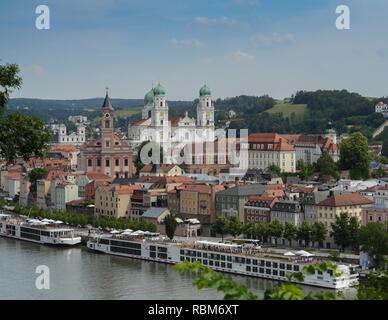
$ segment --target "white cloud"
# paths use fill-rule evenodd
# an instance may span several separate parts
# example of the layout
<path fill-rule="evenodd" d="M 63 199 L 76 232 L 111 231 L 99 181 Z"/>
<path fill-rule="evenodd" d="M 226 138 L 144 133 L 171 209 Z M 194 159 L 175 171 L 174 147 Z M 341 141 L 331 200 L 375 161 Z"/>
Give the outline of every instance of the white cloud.
<path fill-rule="evenodd" d="M 253 61 L 255 58 L 255 56 L 248 53 L 244 52 L 240 50 L 238 50 L 234 52 L 233 51 L 232 55 L 231 55 L 234 60 L 239 61 Z"/>
<path fill-rule="evenodd" d="M 269 46 L 283 44 L 287 44 L 295 42 L 295 35 L 291 33 L 281 34 L 275 32 L 271 34 L 273 35 L 268 36 L 260 35 L 253 37 L 252 41 L 255 45 L 264 46 Z"/>
<path fill-rule="evenodd" d="M 170 45 L 174 47 L 181 46 L 186 46 L 197 49 L 202 47 L 203 45 L 204 44 L 200 41 L 196 39 L 183 39 L 179 40 L 174 38 L 174 39 L 169 40 Z"/>
<path fill-rule="evenodd" d="M 197 25 L 204 26 L 221 26 L 236 27 L 240 27 L 244 25 L 244 23 L 240 21 L 224 16 L 216 18 L 211 18 L 199 16 L 195 18 L 195 22 Z"/>

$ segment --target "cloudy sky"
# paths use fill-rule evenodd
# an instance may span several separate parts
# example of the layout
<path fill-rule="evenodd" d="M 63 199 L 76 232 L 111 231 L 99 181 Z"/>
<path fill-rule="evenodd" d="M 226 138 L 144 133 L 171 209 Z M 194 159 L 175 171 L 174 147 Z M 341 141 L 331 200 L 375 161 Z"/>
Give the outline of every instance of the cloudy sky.
<path fill-rule="evenodd" d="M 23 88 L 12 96 L 61 99 L 98 97 L 104 94 L 106 85 L 110 88 L 111 96 L 119 98 L 142 98 L 154 83 L 160 81 L 166 88 L 169 99 L 195 99 L 201 85 L 206 82 L 212 89 L 215 97 L 229 97 L 242 94 L 257 95 L 268 94 L 276 98 L 287 97 L 298 90 L 333 89 L 346 89 L 370 96 L 388 95 L 388 44 L 386 40 L 388 7 L 388 1 L 384 0 L 154 0 L 50 0 L 40 1 L 26 0 L 20 1 L 2 0 L 0 4 L 0 63 L 11 62 L 21 65 L 24 82 Z M 37 30 L 35 26 L 35 8 L 42 3 L 48 5 L 51 12 L 51 30 Z M 335 26 L 336 17 L 335 10 L 339 4 L 347 4 L 351 10 L 351 30 L 338 31 Z"/>

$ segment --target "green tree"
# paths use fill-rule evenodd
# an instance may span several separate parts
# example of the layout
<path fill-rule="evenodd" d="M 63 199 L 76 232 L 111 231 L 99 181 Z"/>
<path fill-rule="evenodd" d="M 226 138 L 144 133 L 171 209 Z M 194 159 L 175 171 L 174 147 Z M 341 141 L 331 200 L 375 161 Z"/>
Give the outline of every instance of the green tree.
<path fill-rule="evenodd" d="M 184 273 L 190 272 L 198 275 L 192 284 L 200 289 L 212 288 L 224 293 L 224 300 L 258 300 L 258 296 L 251 292 L 245 285 L 239 284 L 230 278 L 203 265 L 198 261 L 191 263 L 186 260 L 181 263 L 175 265 L 174 270 Z M 293 273 L 288 276 L 288 282 L 277 286 L 271 290 L 267 290 L 264 295 L 264 300 L 336 300 L 335 294 L 327 292 L 305 295 L 300 286 L 292 284 L 292 281 L 304 282 L 304 276 L 314 274 L 317 272 L 326 272 L 329 270 L 338 276 L 342 274 L 337 270 L 337 266 L 331 262 L 323 262 L 303 268 L 301 272 Z"/>
<path fill-rule="evenodd" d="M 230 233 L 235 238 L 242 234 L 243 230 L 243 225 L 239 218 L 237 216 L 233 216 L 228 219 L 228 233 Z"/>
<path fill-rule="evenodd" d="M 359 300 L 388 300 L 388 271 L 378 271 L 369 273 L 367 279 L 358 285 L 358 292 L 357 296 Z"/>
<path fill-rule="evenodd" d="M 335 222 L 331 224 L 332 230 L 331 234 L 334 238 L 334 242 L 341 247 L 341 251 L 344 252 L 346 247 L 350 246 L 351 245 L 350 224 L 350 219 L 347 213 L 342 212 L 340 215 L 335 217 Z"/>
<path fill-rule="evenodd" d="M 177 222 L 175 216 L 176 215 L 170 214 L 166 216 L 164 220 L 166 232 L 166 234 L 171 240 L 174 238 L 176 229 L 177 227 Z"/>
<path fill-rule="evenodd" d="M 293 224 L 289 222 L 285 222 L 284 228 L 284 232 L 283 236 L 285 239 L 289 241 L 290 248 L 292 245 L 292 241 L 295 240 L 296 240 L 297 234 L 297 227 Z"/>
<path fill-rule="evenodd" d="M 308 221 L 303 221 L 302 225 L 298 228 L 297 235 L 297 239 L 300 241 L 304 241 L 306 247 L 307 246 L 308 246 L 311 240 L 311 230 L 310 225 L 306 222 Z"/>
<path fill-rule="evenodd" d="M 269 228 L 270 236 L 274 237 L 275 239 L 275 244 L 276 246 L 278 242 L 278 238 L 281 238 L 283 234 L 284 228 L 281 222 L 277 219 L 274 220 L 274 221 L 270 223 Z"/>
<path fill-rule="evenodd" d="M 359 240 L 362 250 L 368 253 L 374 260 L 378 268 L 383 268 L 385 263 L 384 255 L 388 255 L 388 226 L 381 223 L 370 223 L 365 226 L 362 226 L 359 232 Z"/>
<path fill-rule="evenodd" d="M 216 233 L 217 234 L 221 234 L 222 240 L 223 243 L 224 236 L 228 231 L 228 222 L 226 218 L 222 216 L 218 217 L 217 217 L 216 221 L 212 226 L 212 231 Z"/>
<path fill-rule="evenodd" d="M 281 168 L 278 166 L 274 164 L 268 167 L 268 169 L 272 172 L 279 176 L 280 176 L 282 172 L 281 173 Z"/>
<path fill-rule="evenodd" d="M 299 159 L 297 163 L 297 169 L 299 172 L 299 178 L 306 181 L 314 172 L 314 168 L 312 165 L 308 164 L 305 163 L 303 159 Z"/>
<path fill-rule="evenodd" d="M 360 224 L 357 218 L 355 217 L 350 217 L 349 220 L 349 246 L 350 246 L 356 250 L 359 248 L 359 238 Z"/>
<path fill-rule="evenodd" d="M 313 243 L 313 247 L 314 245 L 314 243 L 317 242 L 320 248 L 321 247 L 323 246 L 323 242 L 325 239 L 328 231 L 324 223 L 320 222 L 316 222 L 312 225 L 311 230 L 311 240 Z"/>
<path fill-rule="evenodd" d="M 382 156 L 387 157 L 388 157 L 388 133 L 385 127 L 384 131 L 384 135 L 383 140 L 382 150 L 381 152 Z"/>
<path fill-rule="evenodd" d="M 260 223 L 256 225 L 255 232 L 255 236 L 259 238 L 261 238 L 260 239 L 262 243 L 266 243 L 269 235 L 269 224 L 267 223 Z"/>
<path fill-rule="evenodd" d="M 256 224 L 252 222 L 250 222 L 244 225 L 243 226 L 243 231 L 247 238 L 252 239 L 254 236 L 255 232 Z"/>
<path fill-rule="evenodd" d="M 321 175 L 326 175 L 334 177 L 334 178 L 339 179 L 338 167 L 336 163 L 335 163 L 333 159 L 327 151 L 324 151 L 321 156 L 318 160 L 316 164 L 317 170 L 319 171 Z"/>
<path fill-rule="evenodd" d="M 29 172 L 29 178 L 31 186 L 30 187 L 30 192 L 35 193 L 36 193 L 37 189 L 37 180 L 41 179 L 46 174 L 47 170 L 44 168 L 35 168 Z"/>
<path fill-rule="evenodd" d="M 5 107 L 9 99 L 9 95 L 13 89 L 19 89 L 22 84 L 22 80 L 19 74 L 19 67 L 15 64 L 7 64 L 5 65 L 0 65 L 0 156 L 4 158 L 8 163 L 13 163 L 20 158 L 26 161 L 33 157 L 43 157 L 52 138 L 50 132 L 46 128 L 44 122 L 37 118 L 27 116 L 20 113 L 12 113 L 4 116 Z"/>
<path fill-rule="evenodd" d="M 357 180 L 362 179 L 364 180 L 369 178 L 369 165 L 370 157 L 367 139 L 362 133 L 358 132 L 353 134 L 348 138 L 343 141 L 340 145 L 340 165 L 343 170 L 350 170 L 350 175 L 351 179 Z"/>

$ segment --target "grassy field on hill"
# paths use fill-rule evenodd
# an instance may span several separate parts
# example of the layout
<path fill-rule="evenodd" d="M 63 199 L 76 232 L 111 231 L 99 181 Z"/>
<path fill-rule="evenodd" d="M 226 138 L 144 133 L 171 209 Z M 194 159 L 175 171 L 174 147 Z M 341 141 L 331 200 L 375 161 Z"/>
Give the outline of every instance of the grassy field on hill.
<path fill-rule="evenodd" d="M 303 115 L 308 111 L 307 105 L 303 104 L 297 104 L 279 103 L 281 104 L 277 104 L 272 108 L 266 111 L 267 112 L 271 114 L 275 114 L 280 113 L 286 118 L 290 118 L 293 112 L 294 114 L 295 112 L 296 119 L 301 120 L 302 120 Z"/>
<path fill-rule="evenodd" d="M 116 110 L 116 115 L 117 117 L 126 118 L 138 113 L 141 113 L 142 109 L 142 107 L 129 107 L 131 108 L 127 108 L 120 110 Z"/>

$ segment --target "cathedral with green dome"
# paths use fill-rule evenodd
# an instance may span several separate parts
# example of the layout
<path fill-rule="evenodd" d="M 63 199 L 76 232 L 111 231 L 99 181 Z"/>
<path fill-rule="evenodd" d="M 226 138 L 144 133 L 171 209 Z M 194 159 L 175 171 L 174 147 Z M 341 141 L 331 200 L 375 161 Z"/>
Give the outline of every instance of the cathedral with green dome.
<path fill-rule="evenodd" d="M 142 119 L 128 125 L 128 135 L 129 143 L 134 147 L 138 146 L 144 141 L 152 141 L 163 144 L 164 148 L 168 148 L 177 143 L 187 143 L 210 142 L 215 140 L 214 105 L 211 90 L 206 84 L 201 87 L 199 91 L 199 101 L 196 108 L 197 114 L 196 118 L 189 117 L 187 112 L 180 117 L 174 117 L 170 118 L 168 113 L 169 109 L 166 97 L 166 89 L 159 83 L 144 95 L 144 106 L 142 112 Z"/>

